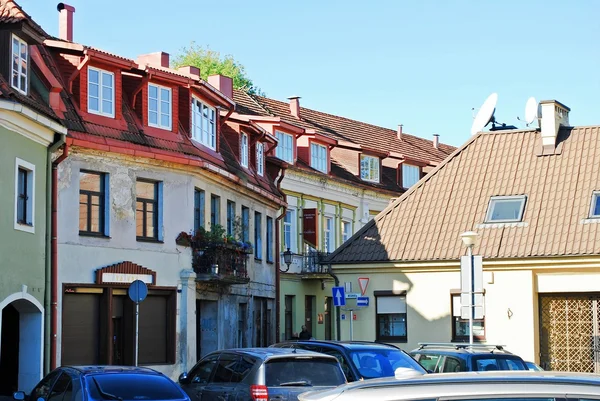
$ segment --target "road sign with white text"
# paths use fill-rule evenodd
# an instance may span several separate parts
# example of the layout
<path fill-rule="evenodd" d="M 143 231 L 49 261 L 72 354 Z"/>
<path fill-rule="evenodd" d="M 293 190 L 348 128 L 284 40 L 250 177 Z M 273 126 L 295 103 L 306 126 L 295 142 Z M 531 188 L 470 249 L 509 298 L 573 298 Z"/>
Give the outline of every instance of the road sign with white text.
<path fill-rule="evenodd" d="M 365 307 L 369 306 L 369 297 L 358 297 L 357 300 L 357 306 L 360 306 Z"/>
<path fill-rule="evenodd" d="M 345 294 L 344 287 L 333 287 L 332 289 L 332 293 L 334 306 L 344 306 L 346 303 L 345 298 L 346 300 Z"/>

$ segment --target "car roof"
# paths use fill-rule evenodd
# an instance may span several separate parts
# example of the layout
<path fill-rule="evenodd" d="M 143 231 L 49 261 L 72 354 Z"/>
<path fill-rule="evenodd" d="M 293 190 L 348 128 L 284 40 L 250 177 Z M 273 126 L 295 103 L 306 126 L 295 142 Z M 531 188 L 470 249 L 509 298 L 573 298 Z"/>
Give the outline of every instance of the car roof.
<path fill-rule="evenodd" d="M 148 374 L 161 375 L 163 374 L 150 368 L 142 367 L 129 366 L 109 365 L 67 365 L 60 368 L 68 368 L 76 370 L 84 375 L 91 374 L 110 374 L 125 373 Z"/>
<path fill-rule="evenodd" d="M 459 354 L 480 355 L 488 355 L 492 354 L 499 355 L 514 355 L 505 349 L 503 345 L 479 344 L 457 343 L 419 343 L 419 347 L 409 352 L 412 354 L 419 353 L 425 353 L 433 351 L 437 354 L 450 354 L 455 355 Z"/>
<path fill-rule="evenodd" d="M 266 359 L 276 357 L 285 357 L 301 355 L 322 357 L 337 360 L 335 357 L 312 351 L 300 349 L 282 348 L 275 348 L 258 347 L 254 348 L 238 348 L 226 349 L 215 351 L 210 354 L 219 354 L 227 352 L 230 353 L 242 354 L 257 357 L 261 359 Z"/>
<path fill-rule="evenodd" d="M 399 348 L 393 345 L 389 344 L 375 342 L 363 341 L 347 341 L 325 340 L 289 340 L 282 343 L 294 343 L 310 345 L 335 346 L 344 348 L 352 350 L 353 349 L 378 348 L 381 349 L 395 349 L 400 350 Z"/>

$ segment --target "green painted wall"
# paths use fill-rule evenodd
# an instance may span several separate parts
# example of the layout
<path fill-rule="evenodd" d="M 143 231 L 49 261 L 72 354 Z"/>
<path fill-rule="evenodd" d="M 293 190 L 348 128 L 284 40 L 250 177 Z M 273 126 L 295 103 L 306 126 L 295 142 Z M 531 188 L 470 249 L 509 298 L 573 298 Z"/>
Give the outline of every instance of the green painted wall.
<path fill-rule="evenodd" d="M 28 292 L 44 305 L 45 271 L 46 202 L 46 192 L 47 148 L 19 134 L 0 126 L 0 137 L 2 141 L 0 148 L 0 285 L 0 303 L 11 294 L 22 291 L 22 284 L 28 285 Z M 34 234 L 14 229 L 15 213 L 15 187 L 16 157 L 35 165 Z"/>

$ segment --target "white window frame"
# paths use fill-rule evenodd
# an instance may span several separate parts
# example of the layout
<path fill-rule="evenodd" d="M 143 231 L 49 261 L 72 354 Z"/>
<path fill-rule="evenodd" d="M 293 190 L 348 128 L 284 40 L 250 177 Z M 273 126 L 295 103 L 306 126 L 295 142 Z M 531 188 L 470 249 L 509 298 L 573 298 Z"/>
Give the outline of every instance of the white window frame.
<path fill-rule="evenodd" d="M 192 114 L 192 139 L 213 150 L 216 150 L 216 109 L 208 105 L 195 96 L 192 96 L 192 102 L 191 106 Z M 206 118 L 203 113 L 205 109 L 207 113 Z"/>
<path fill-rule="evenodd" d="M 589 214 L 590 218 L 600 218 L 600 214 L 595 214 L 594 212 L 597 204 L 600 203 L 600 191 L 593 191 L 592 196 L 592 201 Z"/>
<path fill-rule="evenodd" d="M 526 204 L 527 196 L 525 195 L 520 195 L 516 196 L 492 196 L 490 199 L 486 215 L 485 223 L 496 223 L 521 222 L 523 218 L 524 210 Z M 519 213 L 517 218 L 513 219 L 492 219 L 495 207 L 498 202 L 504 202 L 520 202 Z"/>
<path fill-rule="evenodd" d="M 115 77 L 114 73 L 94 67 L 88 66 L 88 112 L 94 114 L 115 118 Z M 112 77 L 111 96 L 112 97 L 111 104 L 111 109 L 110 113 L 104 112 L 102 106 L 104 101 L 108 101 L 103 97 L 103 89 L 105 86 L 104 81 L 103 74 L 109 75 Z M 98 110 L 94 110 L 90 108 L 90 100 L 91 96 L 90 85 L 92 84 L 90 77 L 90 71 L 94 71 L 98 73 L 99 81 L 96 83 L 92 83 L 94 84 L 98 85 Z"/>
<path fill-rule="evenodd" d="M 286 216 L 282 220 L 283 227 L 282 232 L 283 237 L 282 239 L 282 243 L 286 248 L 285 239 L 286 231 L 289 231 L 290 235 L 290 242 L 289 247 L 292 252 L 297 253 L 297 230 L 298 226 L 297 221 L 297 210 L 291 208 L 287 210 Z M 287 218 L 288 212 L 291 217 L 288 223 Z"/>
<path fill-rule="evenodd" d="M 408 164 L 402 163 L 402 188 L 410 188 L 420 180 L 421 170 L 419 166 Z"/>
<path fill-rule="evenodd" d="M 14 196 L 15 200 L 14 207 L 14 229 L 30 233 L 35 233 L 35 205 L 36 207 L 35 198 L 35 165 L 19 158 L 16 158 L 15 165 L 15 179 Z M 22 224 L 18 222 L 18 188 L 19 168 L 23 169 L 28 171 L 28 176 L 27 191 L 30 195 L 27 201 L 27 220 L 31 222 L 31 224 Z"/>
<path fill-rule="evenodd" d="M 360 178 L 364 181 L 379 183 L 380 181 L 380 162 L 379 158 L 374 156 L 361 154 L 360 157 Z M 368 170 L 363 169 L 363 161 L 368 161 Z M 365 172 L 365 174 L 362 173 Z"/>
<path fill-rule="evenodd" d="M 264 144 L 261 142 L 257 142 L 256 145 L 256 163 L 257 173 L 260 177 L 264 175 Z"/>
<path fill-rule="evenodd" d="M 29 58 L 29 53 L 28 44 L 22 39 L 16 35 L 12 33 L 11 44 L 11 74 L 10 78 L 11 86 L 18 91 L 26 95 L 27 95 L 28 87 Z M 24 45 L 26 49 L 25 60 L 21 57 L 21 47 Z M 14 54 L 14 41 L 16 40 L 18 44 L 18 54 Z M 14 61 L 15 55 L 18 59 L 17 66 L 18 71 L 15 71 Z M 16 72 L 17 76 L 17 86 L 14 85 L 13 76 Z M 25 84 L 23 89 L 21 86 L 21 79 L 24 75 L 25 79 Z"/>
<path fill-rule="evenodd" d="M 328 158 L 327 151 L 327 147 L 321 144 L 312 142 L 310 146 L 311 160 L 311 167 L 317 170 L 326 174 L 328 173 L 328 164 L 327 162 Z"/>
<path fill-rule="evenodd" d="M 173 123 L 172 119 L 173 115 L 173 102 L 172 89 L 168 87 L 152 83 L 148 83 L 148 126 L 154 127 L 171 131 Z M 150 102 L 151 98 L 150 91 L 151 86 L 157 88 L 157 111 L 156 109 L 157 117 L 157 123 L 155 124 L 150 122 L 150 113 L 155 111 L 151 111 L 150 106 L 151 108 Z M 168 126 L 162 125 L 162 120 L 161 116 L 165 114 L 162 109 L 162 103 L 166 101 L 162 99 L 162 90 L 166 90 L 169 94 L 168 105 L 168 112 L 169 122 Z"/>
<path fill-rule="evenodd" d="M 335 236 L 335 226 L 334 222 L 335 218 L 333 216 L 325 215 L 323 221 L 324 243 L 324 251 L 330 253 L 334 251 L 336 247 Z"/>
<path fill-rule="evenodd" d="M 275 152 L 276 157 L 289 163 L 293 164 L 294 152 L 294 139 L 292 135 L 276 130 L 275 132 L 278 143 Z"/>
<path fill-rule="evenodd" d="M 352 235 L 352 222 L 348 220 L 342 220 L 341 224 L 342 236 L 342 242 L 346 242 Z M 346 232 L 346 227 L 348 227 L 348 232 Z"/>
<path fill-rule="evenodd" d="M 248 166 L 249 150 L 249 139 L 248 135 L 243 132 L 241 133 L 240 144 L 240 162 L 242 166 L 247 168 Z"/>

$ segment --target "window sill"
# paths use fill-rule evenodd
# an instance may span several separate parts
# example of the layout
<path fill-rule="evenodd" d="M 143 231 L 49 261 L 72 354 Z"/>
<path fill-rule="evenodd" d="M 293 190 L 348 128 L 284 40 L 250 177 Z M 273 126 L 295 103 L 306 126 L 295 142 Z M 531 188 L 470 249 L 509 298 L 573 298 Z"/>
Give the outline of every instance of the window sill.
<path fill-rule="evenodd" d="M 273 265 L 274 263 L 275 262 L 271 260 L 267 260 L 266 263 L 270 265 Z"/>
<path fill-rule="evenodd" d="M 35 227 L 31 224 L 27 224 L 16 222 L 15 221 L 14 228 L 16 230 L 17 230 L 34 234 L 35 232 Z"/>
<path fill-rule="evenodd" d="M 483 229 L 488 228 L 495 228 L 516 227 L 527 227 L 529 223 L 525 222 L 499 222 L 495 223 L 489 222 L 491 223 L 487 223 L 477 224 L 476 227 L 477 228 Z"/>
<path fill-rule="evenodd" d="M 80 231 L 79 234 L 79 236 L 86 237 L 91 237 L 107 239 L 111 239 L 111 237 L 104 234 L 91 232 L 86 232 Z"/>
<path fill-rule="evenodd" d="M 256 257 L 254 258 L 255 262 L 262 262 L 263 259 L 262 258 L 258 258 Z"/>
<path fill-rule="evenodd" d="M 136 241 L 141 242 L 154 243 L 163 244 L 164 242 L 160 240 L 154 238 L 142 237 L 136 237 Z"/>

